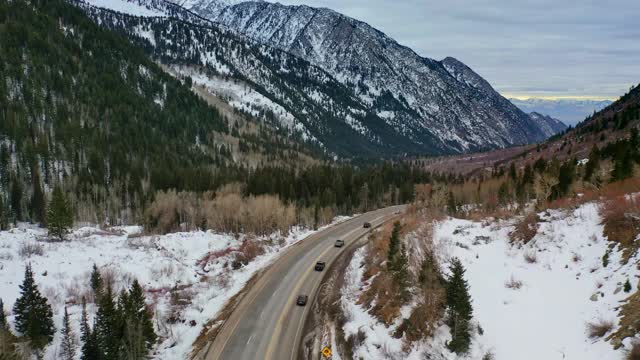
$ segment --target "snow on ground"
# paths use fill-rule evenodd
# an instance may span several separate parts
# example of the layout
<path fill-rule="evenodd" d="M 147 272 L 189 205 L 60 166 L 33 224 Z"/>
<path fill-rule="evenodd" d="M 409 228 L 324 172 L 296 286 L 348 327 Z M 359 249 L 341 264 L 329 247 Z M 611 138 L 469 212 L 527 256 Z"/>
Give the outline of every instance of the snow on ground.
<path fill-rule="evenodd" d="M 513 222 L 476 222 L 451 218 L 437 223 L 434 229 L 434 243 L 437 255 L 445 272 L 452 257 L 460 258 L 465 267 L 474 309 L 473 324 L 482 326 L 482 336 L 474 325 L 471 348 L 468 354 L 459 357 L 446 350 L 446 341 L 450 339 L 447 325 L 440 326 L 432 339 L 413 345 L 409 352 L 402 353 L 402 340 L 392 336 L 397 324 L 387 328 L 356 302 L 367 286 L 361 282 L 364 269 L 361 265 L 366 252 L 364 247 L 356 251 L 345 276 L 345 284 L 342 290 L 342 307 L 347 319 L 344 330 L 347 337 L 362 330 L 367 338 L 355 351 L 355 355 L 368 359 L 481 359 L 490 351 L 496 359 L 540 360 L 567 359 L 596 360 L 622 358 L 622 351 L 614 351 L 612 345 L 602 339 L 590 340 L 587 334 L 587 324 L 601 320 L 618 321 L 616 308 L 626 296 L 621 287 L 628 278 L 633 285 L 638 283 L 640 255 L 636 255 L 625 265 L 621 264 L 621 252 L 616 246 L 610 254 L 608 267 L 603 267 L 602 257 L 613 244 L 604 238 L 597 204 L 590 203 L 571 211 L 554 210 L 539 214 L 542 220 L 538 233 L 526 246 L 511 246 L 508 233 L 513 229 Z M 511 289 L 505 285 L 512 280 L 523 283 L 521 289 Z"/>
<path fill-rule="evenodd" d="M 131 2 L 124 0 L 83 0 L 87 3 L 94 6 L 119 12 L 130 15 L 138 16 L 143 17 L 156 17 L 165 16 L 165 14 L 157 10 L 151 9 L 136 3 Z"/>
<path fill-rule="evenodd" d="M 538 233 L 526 246 L 509 246 L 508 234 L 513 228 L 507 224 L 485 226 L 481 223 L 455 219 L 443 221 L 436 227 L 434 238 L 443 264 L 450 257 L 459 257 L 466 267 L 475 316 L 484 330 L 484 336 L 478 336 L 477 340 L 492 350 L 497 359 L 580 359 L 584 360 L 617 359 L 622 357 L 622 353 L 613 350 L 611 344 L 602 340 L 589 340 L 586 331 L 586 324 L 600 320 L 610 320 L 617 324 L 616 306 L 627 296 L 621 289 L 628 277 L 635 284 L 640 273 L 637 268 L 640 256 L 631 259 L 627 265 L 621 265 L 621 253 L 617 248 L 610 254 L 608 267 L 603 267 L 602 257 L 611 244 L 603 236 L 603 228 L 596 204 L 590 203 L 568 212 L 552 211 L 539 214 L 542 219 Z M 512 280 L 523 283 L 521 289 L 510 289 L 505 285 Z"/>
<path fill-rule="evenodd" d="M 294 229 L 286 238 L 277 234 L 257 239 L 264 244 L 265 253 L 238 270 L 232 270 L 229 265 L 234 256 L 230 250 L 238 249 L 244 238 L 207 231 L 182 232 L 158 236 L 140 236 L 141 228 L 136 226 L 116 228 L 106 231 L 91 227 L 85 227 L 75 230 L 66 241 L 53 243 L 45 242 L 46 230 L 23 225 L 11 230 L 0 232 L 0 294 L 12 324 L 11 308 L 19 295 L 19 286 L 23 281 L 25 263 L 31 263 L 38 285 L 53 307 L 56 326 L 59 330 L 62 320 L 63 308 L 67 303 L 75 331 L 79 334 L 80 312 L 80 300 L 83 295 L 90 296 L 89 276 L 93 263 L 97 264 L 103 273 L 112 274 L 118 290 L 129 286 L 133 279 L 138 279 L 147 292 L 147 299 L 155 309 L 155 323 L 163 340 L 156 350 L 154 359 L 186 359 L 192 344 L 208 320 L 213 319 L 231 297 L 240 291 L 249 279 L 259 270 L 271 263 L 283 249 L 305 238 L 314 232 L 306 229 Z M 181 321 L 172 324 L 168 320 L 176 309 L 171 304 L 171 289 L 176 286 L 183 288 L 182 294 L 188 294 L 191 300 L 181 311 Z M 57 359 L 59 339 L 56 333 L 56 340 L 48 347 L 45 359 Z M 198 260 L 213 252 L 218 252 L 222 255 L 202 266 L 197 264 Z M 28 247 L 42 253 L 28 256 L 23 253 Z M 96 309 L 90 305 L 88 310 L 93 313 Z M 335 223 L 348 218 L 336 218 Z"/>

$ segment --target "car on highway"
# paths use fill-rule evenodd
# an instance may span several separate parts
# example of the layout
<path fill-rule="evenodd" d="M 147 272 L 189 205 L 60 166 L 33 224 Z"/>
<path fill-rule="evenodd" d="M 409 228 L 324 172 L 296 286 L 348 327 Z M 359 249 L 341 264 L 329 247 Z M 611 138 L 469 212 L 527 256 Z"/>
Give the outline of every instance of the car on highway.
<path fill-rule="evenodd" d="M 339 248 L 344 246 L 344 241 L 342 240 L 336 240 L 334 246 Z"/>
<path fill-rule="evenodd" d="M 306 295 L 300 295 L 297 297 L 296 304 L 299 306 L 305 306 L 308 300 L 308 296 Z"/>
<path fill-rule="evenodd" d="M 363 225 L 363 228 L 371 228 L 371 223 L 367 222 L 366 221 Z"/>
<path fill-rule="evenodd" d="M 318 261 L 315 265 L 315 271 L 323 271 L 323 270 L 325 267 L 326 263 L 323 261 Z"/>

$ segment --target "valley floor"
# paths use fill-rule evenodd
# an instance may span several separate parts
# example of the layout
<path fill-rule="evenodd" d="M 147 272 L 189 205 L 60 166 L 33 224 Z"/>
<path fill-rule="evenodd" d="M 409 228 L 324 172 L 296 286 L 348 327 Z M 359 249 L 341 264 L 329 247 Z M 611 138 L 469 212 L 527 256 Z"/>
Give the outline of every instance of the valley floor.
<path fill-rule="evenodd" d="M 143 236 L 138 226 L 113 228 L 106 231 L 91 227 L 76 229 L 65 242 L 46 242 L 46 230 L 23 225 L 9 231 L 0 231 L 0 292 L 10 324 L 14 321 L 11 311 L 24 276 L 25 264 L 31 263 L 40 290 L 48 299 L 53 309 L 56 328 L 60 330 L 64 305 L 68 307 L 75 333 L 79 336 L 82 296 L 87 298 L 89 315 L 94 317 L 96 309 L 93 305 L 89 277 L 94 263 L 98 266 L 105 280 L 111 282 L 116 290 L 127 287 L 137 278 L 146 290 L 147 300 L 155 311 L 154 322 L 161 340 L 153 355 L 156 359 L 186 359 L 194 342 L 209 320 L 214 319 L 230 298 L 240 291 L 252 276 L 275 259 L 280 251 L 314 232 L 296 228 L 286 237 L 278 234 L 251 239 L 260 246 L 259 254 L 245 265 L 234 264 L 240 254 L 248 254 L 242 244 L 248 237 L 237 237 L 207 231 L 176 233 L 159 236 Z M 58 331 L 54 340 L 47 350 L 45 359 L 56 359 L 60 342 Z M 345 219 L 337 218 L 334 223 Z"/>

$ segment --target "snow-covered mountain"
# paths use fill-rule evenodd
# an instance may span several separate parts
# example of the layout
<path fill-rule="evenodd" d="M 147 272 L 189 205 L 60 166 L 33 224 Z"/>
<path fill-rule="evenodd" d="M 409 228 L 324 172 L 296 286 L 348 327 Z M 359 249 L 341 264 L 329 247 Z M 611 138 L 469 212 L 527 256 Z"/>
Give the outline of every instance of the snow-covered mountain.
<path fill-rule="evenodd" d="M 525 112 L 536 112 L 545 114 L 561 120 L 566 124 L 570 125 L 574 125 L 583 120 L 587 117 L 611 104 L 613 102 L 609 100 L 570 99 L 557 99 L 553 100 L 549 99 L 532 98 L 526 99 L 519 99 L 511 98 L 511 102 Z"/>
<path fill-rule="evenodd" d="M 438 61 L 420 56 L 367 24 L 328 9 L 305 6 L 289 6 L 261 1 L 239 2 L 232 0 L 183 0 L 173 3 L 162 0 L 88 0 L 92 5 L 132 14 L 126 4 L 134 4 L 145 9 L 134 18 L 99 10 L 94 7 L 88 10 L 96 22 L 128 34 L 134 41 L 141 41 L 154 56 L 178 71 L 185 72 L 217 94 L 231 86 L 220 84 L 232 79 L 271 102 L 276 114 L 281 113 L 288 123 L 332 152 L 341 155 L 371 156 L 380 154 L 465 152 L 541 141 L 549 136 L 549 126 L 542 126 L 495 91 L 488 82 L 458 60 L 451 58 Z M 245 103 L 243 110 L 259 107 L 256 103 L 246 103 L 246 92 L 235 91 L 236 104 Z M 150 10 L 161 12 L 164 16 L 146 15 Z"/>
<path fill-rule="evenodd" d="M 564 131 L 567 127 L 563 122 L 557 119 L 550 116 L 541 114 L 537 112 L 531 112 L 529 115 L 532 121 L 534 121 L 538 126 L 544 132 L 546 136 L 550 137 L 560 132 Z"/>

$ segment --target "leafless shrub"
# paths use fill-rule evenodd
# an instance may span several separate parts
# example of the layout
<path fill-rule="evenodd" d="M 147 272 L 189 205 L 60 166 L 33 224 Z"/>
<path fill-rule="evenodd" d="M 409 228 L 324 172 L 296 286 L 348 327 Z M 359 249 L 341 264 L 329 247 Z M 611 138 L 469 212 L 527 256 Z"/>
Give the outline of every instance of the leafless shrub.
<path fill-rule="evenodd" d="M 154 280 L 158 280 L 158 279 L 170 277 L 174 274 L 175 268 L 173 263 L 169 262 L 164 262 L 152 268 L 151 272 Z"/>
<path fill-rule="evenodd" d="M 108 267 L 103 267 L 100 271 L 101 276 L 103 280 L 103 283 L 105 287 L 109 286 L 113 289 L 115 286 L 117 282 L 118 274 L 118 270 L 112 267 L 106 266 Z"/>
<path fill-rule="evenodd" d="M 242 244 L 238 250 L 235 257 L 234 263 L 233 267 L 236 269 L 247 264 L 252 261 L 258 256 L 264 254 L 264 250 L 260 243 L 253 239 L 246 239 Z"/>
<path fill-rule="evenodd" d="M 578 262 L 582 261 L 582 257 L 581 255 L 577 253 L 573 253 L 572 258 L 571 258 L 574 263 L 578 263 Z"/>
<path fill-rule="evenodd" d="M 526 244 L 534 238 L 537 233 L 539 226 L 539 222 L 540 220 L 537 214 L 533 213 L 528 215 L 523 218 L 516 224 L 514 229 L 509 235 L 512 243 L 517 243 Z"/>
<path fill-rule="evenodd" d="M 229 286 L 230 280 L 230 273 L 227 271 L 223 271 L 212 279 L 215 285 L 220 288 L 225 289 Z"/>
<path fill-rule="evenodd" d="M 72 282 L 68 284 L 66 284 L 64 288 L 66 296 L 66 303 L 77 304 L 81 303 L 81 301 L 83 294 L 83 287 L 77 279 Z"/>
<path fill-rule="evenodd" d="M 8 261 L 13 260 L 13 255 L 11 253 L 7 252 L 5 253 L 0 253 L 0 260 L 4 261 Z"/>
<path fill-rule="evenodd" d="M 614 325 L 612 321 L 600 319 L 599 321 L 593 322 L 587 324 L 587 329 L 588 337 L 593 340 L 599 338 L 603 337 L 605 335 L 610 331 L 611 331 Z"/>
<path fill-rule="evenodd" d="M 532 264 L 537 263 L 537 254 L 534 250 L 527 252 L 524 254 L 524 258 L 527 263 Z"/>
<path fill-rule="evenodd" d="M 64 304 L 64 299 L 62 297 L 58 288 L 57 287 L 45 286 L 42 291 L 44 295 L 47 299 L 52 305 L 60 304 Z"/>
<path fill-rule="evenodd" d="M 22 243 L 19 249 L 19 255 L 23 258 L 29 258 L 35 255 L 40 256 L 44 255 L 44 246 L 35 242 L 25 242 L 23 243 Z"/>
<path fill-rule="evenodd" d="M 510 279 L 505 282 L 505 287 L 513 290 L 517 290 L 521 288 L 523 286 L 523 282 L 519 280 L 518 280 L 512 275 Z"/>

